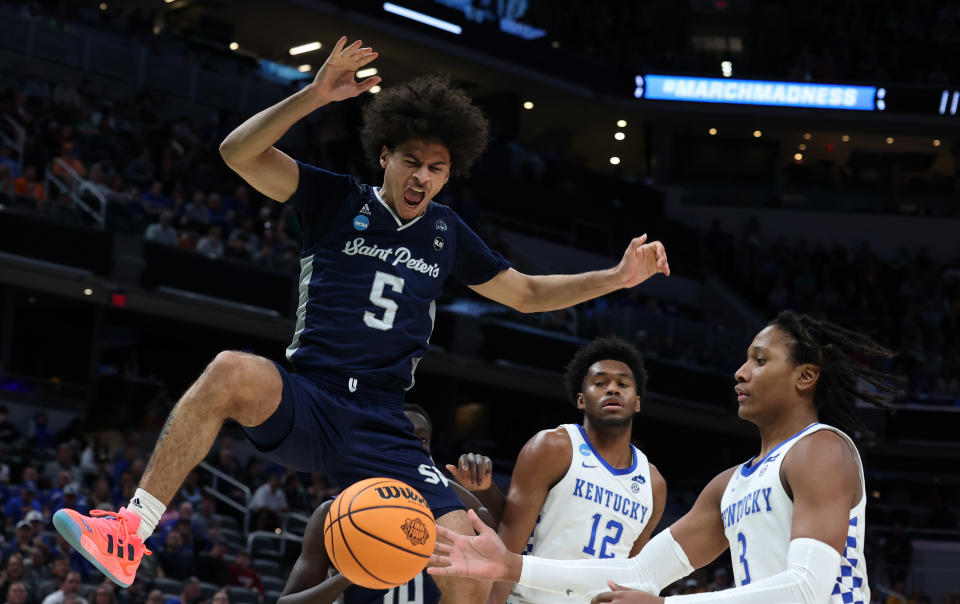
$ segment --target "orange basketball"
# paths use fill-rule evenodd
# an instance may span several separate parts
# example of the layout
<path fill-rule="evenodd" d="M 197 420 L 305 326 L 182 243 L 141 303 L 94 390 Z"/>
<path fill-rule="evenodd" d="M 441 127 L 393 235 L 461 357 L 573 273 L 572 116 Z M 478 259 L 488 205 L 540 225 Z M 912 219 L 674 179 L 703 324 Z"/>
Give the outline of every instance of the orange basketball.
<path fill-rule="evenodd" d="M 434 517 L 425 500 L 417 490 L 398 480 L 387 478 L 371 478 L 357 482 L 342 492 L 331 505 L 324 521 L 324 541 L 329 558 L 338 571 L 354 584 L 373 589 L 385 589 L 407 583 L 424 569 L 434 548 L 436 537 Z"/>

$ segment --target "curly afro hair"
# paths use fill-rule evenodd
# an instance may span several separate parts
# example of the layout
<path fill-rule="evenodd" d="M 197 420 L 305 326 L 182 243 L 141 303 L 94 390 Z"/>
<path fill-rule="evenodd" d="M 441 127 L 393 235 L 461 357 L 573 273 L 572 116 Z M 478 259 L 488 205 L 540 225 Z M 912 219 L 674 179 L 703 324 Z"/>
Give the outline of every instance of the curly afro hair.
<path fill-rule="evenodd" d="M 583 382 L 590 367 L 598 361 L 607 360 L 614 360 L 622 362 L 628 366 L 634 379 L 638 396 L 643 397 L 646 391 L 647 374 L 641 354 L 634 346 L 615 336 L 596 339 L 579 350 L 567 366 L 564 377 L 564 384 L 571 403 L 576 407 L 578 396 L 583 390 Z"/>
<path fill-rule="evenodd" d="M 365 154 L 377 167 L 383 146 L 392 149 L 410 139 L 441 143 L 447 147 L 451 156 L 451 170 L 454 175 L 465 175 L 487 145 L 488 121 L 481 111 L 463 91 L 452 87 L 446 77 L 428 74 L 385 89 L 363 109 L 363 123 L 360 134 Z"/>

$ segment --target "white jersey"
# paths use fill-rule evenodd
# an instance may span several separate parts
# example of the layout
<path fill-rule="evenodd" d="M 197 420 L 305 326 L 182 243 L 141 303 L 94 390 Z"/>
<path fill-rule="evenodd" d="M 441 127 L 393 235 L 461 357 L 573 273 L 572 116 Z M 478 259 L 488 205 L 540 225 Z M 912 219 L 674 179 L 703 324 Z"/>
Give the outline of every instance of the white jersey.
<path fill-rule="evenodd" d="M 580 425 L 567 424 L 562 426 L 571 438 L 572 452 L 569 468 L 560 481 L 550 489 L 543 504 L 534 530 L 524 554 L 554 559 L 627 558 L 634 544 L 648 523 L 653 509 L 653 500 L 650 466 L 645 455 L 632 444 L 633 462 L 627 469 L 614 469 L 599 455 Z M 508 604 L 533 604 L 580 601 L 579 600 L 516 585 L 508 600 Z"/>
<path fill-rule="evenodd" d="M 863 468 L 856 446 L 848 436 L 836 428 L 815 422 L 776 447 L 763 459 L 751 465 L 749 461 L 737 469 L 729 481 L 721 501 L 721 510 L 725 533 L 729 543 L 736 586 L 744 585 L 785 571 L 787 567 L 787 554 L 791 538 L 793 503 L 783 487 L 780 477 L 781 464 L 791 447 L 804 437 L 819 430 L 829 430 L 841 436 L 853 452 L 858 465 L 861 484 L 860 502 L 850 510 L 847 541 L 841 561 L 840 571 L 831 596 L 831 604 L 870 603 L 870 595 L 864 556 L 865 509 L 867 501 Z"/>

